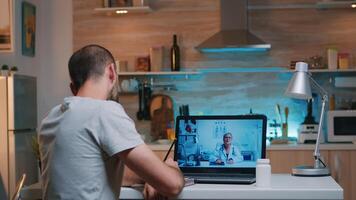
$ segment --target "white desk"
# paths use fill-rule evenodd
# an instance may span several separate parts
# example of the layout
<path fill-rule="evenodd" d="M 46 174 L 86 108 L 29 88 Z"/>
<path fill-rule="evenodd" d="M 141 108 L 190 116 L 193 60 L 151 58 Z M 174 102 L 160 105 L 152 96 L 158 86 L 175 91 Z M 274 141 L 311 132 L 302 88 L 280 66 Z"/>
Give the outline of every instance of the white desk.
<path fill-rule="evenodd" d="M 255 200 L 260 199 L 291 199 L 295 200 L 308 199 L 331 200 L 343 200 L 343 189 L 330 177 L 315 177 L 311 178 L 307 177 L 296 177 L 286 174 L 272 174 L 272 183 L 271 188 L 257 188 L 255 184 L 249 185 L 216 184 L 197 184 L 190 186 L 184 188 L 178 199 L 253 199 Z M 22 195 L 25 200 L 36 199 L 41 198 L 41 189 L 39 184 L 26 187 L 22 190 Z M 122 187 L 120 199 L 142 199 L 143 197 L 141 192 L 143 188 L 134 188 Z"/>

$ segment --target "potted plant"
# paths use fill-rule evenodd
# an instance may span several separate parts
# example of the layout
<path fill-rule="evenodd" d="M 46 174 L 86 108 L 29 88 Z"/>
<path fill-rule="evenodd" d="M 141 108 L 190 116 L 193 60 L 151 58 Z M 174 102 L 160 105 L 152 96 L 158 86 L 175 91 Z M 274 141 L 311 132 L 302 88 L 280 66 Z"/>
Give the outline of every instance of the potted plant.
<path fill-rule="evenodd" d="M 39 145 L 37 137 L 37 136 L 38 135 L 34 136 L 33 135 L 31 144 L 32 146 L 32 150 L 34 154 L 37 159 L 38 163 L 38 166 L 40 171 L 40 173 L 42 169 L 40 156 Z"/>

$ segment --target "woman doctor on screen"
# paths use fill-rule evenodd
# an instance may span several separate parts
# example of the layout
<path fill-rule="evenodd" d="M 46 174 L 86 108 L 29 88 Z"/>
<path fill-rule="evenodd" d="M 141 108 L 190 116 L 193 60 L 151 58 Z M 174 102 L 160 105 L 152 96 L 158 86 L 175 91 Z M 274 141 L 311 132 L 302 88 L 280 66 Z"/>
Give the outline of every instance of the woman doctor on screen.
<path fill-rule="evenodd" d="M 215 154 L 215 163 L 218 164 L 233 164 L 243 160 L 243 158 L 238 148 L 232 144 L 232 134 L 228 132 L 223 135 L 223 144 L 217 147 Z"/>

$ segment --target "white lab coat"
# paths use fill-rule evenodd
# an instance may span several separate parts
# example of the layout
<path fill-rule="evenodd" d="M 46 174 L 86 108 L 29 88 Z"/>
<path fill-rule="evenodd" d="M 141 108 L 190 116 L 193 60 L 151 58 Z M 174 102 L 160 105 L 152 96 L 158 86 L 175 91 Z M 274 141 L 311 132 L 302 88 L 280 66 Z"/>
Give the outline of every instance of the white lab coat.
<path fill-rule="evenodd" d="M 234 162 L 235 163 L 243 160 L 243 156 L 241 155 L 240 151 L 236 146 L 232 145 L 231 144 L 231 148 L 229 153 L 228 155 L 225 149 L 223 144 L 219 146 L 218 147 L 215 152 L 215 161 L 219 159 L 221 159 L 226 165 L 228 160 L 232 159 Z"/>

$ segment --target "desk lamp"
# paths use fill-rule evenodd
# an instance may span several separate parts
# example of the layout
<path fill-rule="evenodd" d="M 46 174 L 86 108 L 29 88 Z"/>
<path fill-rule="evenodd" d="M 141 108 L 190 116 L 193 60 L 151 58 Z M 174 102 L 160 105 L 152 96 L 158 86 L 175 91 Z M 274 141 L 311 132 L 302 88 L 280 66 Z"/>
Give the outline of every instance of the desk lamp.
<path fill-rule="evenodd" d="M 304 62 L 296 62 L 296 69 L 291 79 L 285 92 L 285 95 L 294 98 L 299 99 L 303 99 L 307 100 L 312 98 L 310 80 L 322 95 L 322 104 L 320 117 L 318 130 L 314 153 L 314 166 L 297 166 L 292 169 L 292 175 L 299 176 L 330 176 L 330 171 L 322 160 L 319 149 L 320 139 L 321 132 L 324 115 L 325 104 L 328 99 L 327 92 L 311 77 L 311 73 L 308 72 L 308 64 Z"/>

